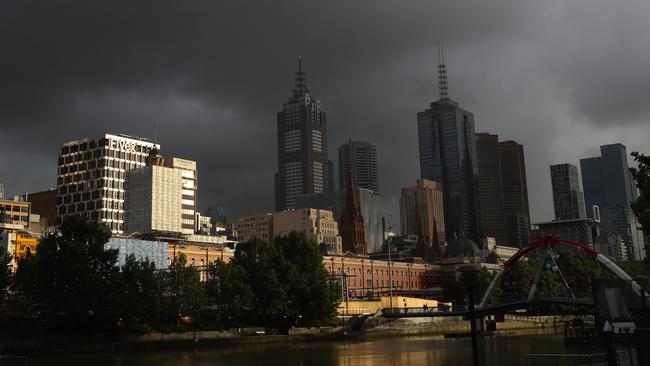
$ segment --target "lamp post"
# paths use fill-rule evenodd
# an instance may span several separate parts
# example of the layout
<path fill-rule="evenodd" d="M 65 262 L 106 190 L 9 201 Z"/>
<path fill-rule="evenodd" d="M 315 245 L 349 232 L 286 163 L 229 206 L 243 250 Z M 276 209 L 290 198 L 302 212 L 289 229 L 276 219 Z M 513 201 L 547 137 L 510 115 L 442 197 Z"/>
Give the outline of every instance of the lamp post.
<path fill-rule="evenodd" d="M 457 270 L 463 274 L 463 276 L 468 273 L 469 278 L 467 287 L 469 304 L 469 315 L 472 342 L 473 366 L 479 366 L 479 359 L 477 339 L 476 318 L 474 302 L 474 296 L 473 294 L 475 282 L 475 274 L 480 271 L 480 265 L 476 264 L 470 264 L 459 267 Z"/>

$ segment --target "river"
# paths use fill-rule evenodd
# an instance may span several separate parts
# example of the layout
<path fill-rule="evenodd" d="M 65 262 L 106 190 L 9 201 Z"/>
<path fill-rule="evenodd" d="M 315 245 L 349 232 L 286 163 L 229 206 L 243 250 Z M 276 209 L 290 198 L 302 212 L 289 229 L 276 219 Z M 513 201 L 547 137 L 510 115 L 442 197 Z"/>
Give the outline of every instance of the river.
<path fill-rule="evenodd" d="M 109 353 L 40 355 L 30 359 L 27 365 L 44 366 L 55 365 L 116 366 L 136 365 L 143 366 L 178 366 L 263 365 L 267 366 L 282 365 L 326 366 L 339 365 L 343 366 L 400 365 L 471 365 L 471 342 L 469 338 L 447 339 L 437 336 L 404 336 L 400 337 L 367 338 L 353 341 L 329 341 L 286 343 L 281 344 L 275 343 L 201 347 L 190 349 L 149 350 Z M 526 365 L 527 353 L 592 353 L 603 352 L 602 348 L 596 345 L 566 348 L 560 335 L 509 335 L 489 337 L 480 340 L 481 358 L 481 365 L 505 366 Z M 538 364 L 550 364 L 543 361 Z"/>

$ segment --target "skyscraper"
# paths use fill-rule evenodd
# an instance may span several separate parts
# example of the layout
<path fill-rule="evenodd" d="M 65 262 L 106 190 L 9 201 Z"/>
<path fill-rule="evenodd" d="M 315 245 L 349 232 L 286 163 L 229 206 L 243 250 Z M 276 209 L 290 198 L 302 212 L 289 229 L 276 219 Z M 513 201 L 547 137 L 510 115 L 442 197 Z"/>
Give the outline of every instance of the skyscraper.
<path fill-rule="evenodd" d="M 346 189 L 348 175 L 351 174 L 356 187 L 378 191 L 377 166 L 377 155 L 376 146 L 368 142 L 358 141 L 351 140 L 341 145 L 338 150 L 339 156 L 339 186 L 341 190 Z"/>
<path fill-rule="evenodd" d="M 554 208 L 555 214 L 555 220 L 568 220 L 581 219 L 585 218 L 585 209 L 583 193 L 580 189 L 578 177 L 577 167 L 571 164 L 558 164 L 550 166 Z"/>
<path fill-rule="evenodd" d="M 418 126 L 419 151 L 421 178 L 441 182 L 444 198 L 446 235 L 448 241 L 454 237 L 466 236 L 478 242 L 480 235 L 480 222 L 478 202 L 478 171 L 474 121 L 474 117 L 472 113 L 460 107 L 458 103 L 448 98 L 446 67 L 441 56 L 438 68 L 440 96 L 438 101 L 433 101 L 427 109 L 417 114 Z"/>
<path fill-rule="evenodd" d="M 626 148 L 623 144 L 618 144 L 601 145 L 601 157 L 582 158 L 580 162 L 588 217 L 601 220 L 602 228 L 606 235 L 614 234 L 621 237 L 626 246 L 626 250 L 629 260 L 641 260 L 646 256 L 643 250 L 644 244 L 644 238 L 638 227 L 637 219 L 631 209 L 630 203 L 638 198 L 637 188 L 629 171 Z"/>
<path fill-rule="evenodd" d="M 322 111 L 320 101 L 311 95 L 306 83 L 305 74 L 302 70 L 302 61 L 299 57 L 295 81 L 295 86 L 287 102 L 284 103 L 283 110 L 277 114 L 278 170 L 275 176 L 276 194 L 275 201 L 276 211 L 296 208 L 296 197 L 301 194 L 326 192 L 330 189 L 329 184 L 331 180 L 330 165 L 327 156 L 327 143 L 326 114 Z"/>
<path fill-rule="evenodd" d="M 504 208 L 504 199 L 498 135 L 486 133 L 476 133 L 476 141 L 478 164 L 479 190 L 480 207 L 481 227 L 482 235 L 494 237 L 499 245 L 503 245 L 507 243 L 506 232 L 506 222 Z M 509 242 L 508 245 L 514 245 Z"/>
<path fill-rule="evenodd" d="M 506 221 L 506 243 L 511 246 L 521 247 L 528 244 L 530 231 L 530 217 L 526 175 L 523 145 L 519 144 L 514 141 L 505 141 L 499 143 L 499 155 L 502 181 L 504 214 Z"/>
<path fill-rule="evenodd" d="M 101 138 L 77 140 L 64 143 L 59 152 L 57 184 L 57 220 L 58 224 L 65 216 L 81 216 L 92 221 L 105 223 L 114 234 L 123 234 L 124 210 L 124 180 L 126 171 L 145 166 L 145 160 L 151 150 L 158 145 L 144 138 L 133 137 L 125 135 L 115 135 L 107 134 Z"/>

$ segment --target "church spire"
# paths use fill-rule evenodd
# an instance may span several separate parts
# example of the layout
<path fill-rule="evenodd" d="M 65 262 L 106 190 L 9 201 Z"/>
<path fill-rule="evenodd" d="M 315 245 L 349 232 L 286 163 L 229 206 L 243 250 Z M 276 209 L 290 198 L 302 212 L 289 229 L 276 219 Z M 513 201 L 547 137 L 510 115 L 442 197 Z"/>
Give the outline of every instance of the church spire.
<path fill-rule="evenodd" d="M 367 254 L 367 245 L 365 240 L 364 223 L 358 205 L 356 194 L 356 187 L 354 183 L 351 170 L 348 174 L 345 202 L 339 225 L 342 239 L 343 250 L 352 252 L 358 254 Z"/>

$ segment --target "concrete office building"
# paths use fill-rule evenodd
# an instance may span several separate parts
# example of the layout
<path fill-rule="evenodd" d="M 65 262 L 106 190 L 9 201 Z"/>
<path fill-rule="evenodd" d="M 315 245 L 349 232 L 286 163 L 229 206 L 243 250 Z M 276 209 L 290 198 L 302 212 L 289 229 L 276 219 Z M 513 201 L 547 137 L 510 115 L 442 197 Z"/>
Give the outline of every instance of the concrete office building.
<path fill-rule="evenodd" d="M 442 59 L 438 68 L 440 96 L 439 100 L 432 102 L 427 110 L 417 113 L 420 168 L 422 179 L 440 182 L 444 201 L 445 231 L 448 241 L 455 237 L 465 236 L 478 241 L 480 237 L 480 222 L 478 202 L 478 169 L 475 137 L 474 114 L 460 107 L 458 103 L 448 98 L 446 67 Z"/>
<path fill-rule="evenodd" d="M 555 219 L 559 221 L 585 219 L 585 209 L 583 193 L 580 189 L 578 174 L 576 166 L 564 163 L 566 164 L 557 164 L 550 167 Z"/>
<path fill-rule="evenodd" d="M 601 156 L 582 159 L 580 160 L 587 216 L 593 219 L 600 219 L 604 234 L 620 236 L 625 244 L 628 260 L 641 260 L 645 258 L 644 239 L 637 220 L 631 209 L 631 203 L 638 198 L 638 190 L 629 170 L 626 147 L 621 144 L 610 144 L 600 146 Z M 615 252 L 620 253 L 617 249 Z"/>
<path fill-rule="evenodd" d="M 269 241 L 273 239 L 273 213 L 265 213 L 261 214 L 238 217 L 236 226 L 237 230 L 238 238 L 240 242 L 245 242 L 254 238 L 256 238 L 265 241 Z"/>
<path fill-rule="evenodd" d="M 356 187 L 368 189 L 374 191 L 378 191 L 377 156 L 376 146 L 368 142 L 358 141 L 351 140 L 341 145 L 338 150 L 339 158 L 339 190 L 345 190 L 349 173 L 351 174 Z"/>
<path fill-rule="evenodd" d="M 21 229 L 25 229 L 29 228 L 30 222 L 31 204 L 23 200 L 20 196 L 16 196 L 12 199 L 4 199 L 0 200 L 0 223 L 7 227 L 13 227 Z M 1 226 L 0 230 L 2 230 Z"/>
<path fill-rule="evenodd" d="M 91 221 L 104 223 L 115 234 L 123 234 L 124 212 L 124 181 L 126 171 L 145 166 L 145 160 L 151 150 L 155 147 L 159 149 L 159 146 L 144 138 L 133 137 L 125 135 L 117 135 L 107 134 L 99 138 L 77 140 L 64 143 L 59 151 L 57 183 L 57 224 L 66 216 L 81 216 Z"/>
<path fill-rule="evenodd" d="M 331 164 L 328 160 L 327 149 L 326 113 L 321 109 L 321 102 L 311 95 L 306 84 L 305 74 L 302 70 L 302 62 L 299 58 L 299 68 L 296 74 L 296 85 L 287 102 L 284 103 L 283 110 L 277 114 L 278 171 L 275 175 L 275 203 L 276 211 L 296 208 L 296 197 L 301 194 L 314 193 L 320 193 L 331 190 L 330 183 L 332 179 L 331 171 Z"/>
<path fill-rule="evenodd" d="M 195 223 L 196 162 L 187 160 L 175 158 L 166 161 L 156 149 L 152 149 L 146 160 L 147 166 L 127 171 L 125 178 L 125 216 L 124 231 L 130 233 L 136 232 L 141 234 L 162 233 L 172 233 L 188 235 L 195 234 Z"/>
<path fill-rule="evenodd" d="M 400 206 L 400 223 L 403 235 L 419 235 L 421 226 L 423 225 L 424 239 L 429 246 L 436 241 L 440 247 L 445 241 L 445 222 L 443 196 L 441 185 L 437 182 L 423 179 L 419 179 L 414 187 L 402 188 L 401 195 L 399 202 Z"/>
<path fill-rule="evenodd" d="M 181 232 L 184 234 L 194 234 L 196 227 L 196 210 L 197 202 L 196 195 L 198 187 L 197 182 L 197 166 L 195 161 L 194 161 L 173 157 L 170 159 L 165 161 L 165 166 L 181 172 L 182 198 L 182 225 Z"/>
<path fill-rule="evenodd" d="M 342 240 L 339 234 L 338 224 L 335 220 L 332 212 L 327 210 L 308 208 L 277 212 L 273 213 L 273 237 L 285 236 L 294 231 L 306 233 L 307 237 L 313 240 L 320 245 L 324 245 L 328 253 L 333 254 L 342 254 Z"/>
<path fill-rule="evenodd" d="M 32 213 L 39 214 L 41 218 L 45 219 L 48 226 L 53 227 L 56 225 L 56 213 L 57 189 L 51 189 L 45 191 L 28 193 L 23 196 L 24 200 L 31 203 Z"/>
<path fill-rule="evenodd" d="M 150 166 L 126 172 L 126 188 L 124 232 L 129 233 L 136 233 L 145 234 L 159 232 L 169 232 L 178 233 L 182 232 L 182 206 L 181 202 L 182 180 L 180 170 L 159 166 Z"/>
<path fill-rule="evenodd" d="M 381 203 L 381 195 L 377 192 L 367 189 L 361 188 L 357 188 L 357 195 L 359 208 L 364 224 L 364 235 L 369 253 L 382 251 L 384 238 Z M 322 193 L 301 195 L 297 197 L 296 202 L 297 208 L 316 208 L 328 210 L 333 212 L 335 218 L 340 218 L 343 211 L 343 205 L 345 198 L 345 190 L 336 190 Z"/>

